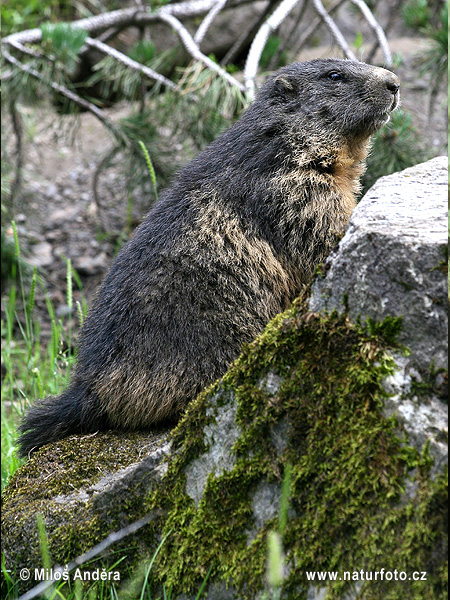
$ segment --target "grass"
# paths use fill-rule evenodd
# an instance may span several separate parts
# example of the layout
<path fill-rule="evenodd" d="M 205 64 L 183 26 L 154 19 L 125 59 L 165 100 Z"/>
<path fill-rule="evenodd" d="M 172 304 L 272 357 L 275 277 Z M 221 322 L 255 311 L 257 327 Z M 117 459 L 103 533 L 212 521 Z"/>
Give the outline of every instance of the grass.
<path fill-rule="evenodd" d="M 16 429 L 20 419 L 29 405 L 38 398 L 59 393 L 67 384 L 75 355 L 72 342 L 74 318 L 82 322 L 87 311 L 86 302 L 76 303 L 76 316 L 73 299 L 73 280 L 81 289 L 81 281 L 67 260 L 67 283 L 66 302 L 70 313 L 63 319 L 58 318 L 50 298 L 46 295 L 46 305 L 51 328 L 50 340 L 44 340 L 39 320 L 36 314 L 35 298 L 38 287 L 45 291 L 45 287 L 35 267 L 31 279 L 24 277 L 24 269 L 21 259 L 19 241 L 15 224 L 12 223 L 15 259 L 11 265 L 11 279 L 12 283 L 4 300 L 5 319 L 1 320 L 2 351 L 4 376 L 1 395 L 2 436 L 1 457 L 1 490 L 23 461 L 18 458 L 16 451 L 17 433 Z"/>

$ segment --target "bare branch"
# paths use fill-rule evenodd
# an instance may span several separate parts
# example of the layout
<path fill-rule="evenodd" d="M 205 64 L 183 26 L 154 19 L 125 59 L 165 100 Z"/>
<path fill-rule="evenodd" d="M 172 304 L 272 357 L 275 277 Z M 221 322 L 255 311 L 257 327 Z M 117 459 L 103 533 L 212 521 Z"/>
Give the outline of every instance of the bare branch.
<path fill-rule="evenodd" d="M 104 168 L 110 164 L 111 162 L 120 151 L 120 146 L 116 145 L 105 155 L 96 167 L 92 182 L 92 186 L 94 201 L 96 208 L 96 216 L 98 225 L 104 232 L 108 232 L 110 229 L 109 225 L 106 221 L 103 210 L 100 198 L 99 189 L 100 176 Z"/>
<path fill-rule="evenodd" d="M 297 33 L 298 27 L 304 16 L 304 14 L 308 5 L 308 0 L 302 0 L 302 4 L 295 19 L 292 19 L 292 23 L 285 37 L 281 42 L 279 46 L 270 61 L 269 66 L 269 70 L 275 70 L 277 65 L 279 64 L 279 61 L 282 54 L 290 44 L 292 39 Z"/>
<path fill-rule="evenodd" d="M 48 81 L 43 75 L 29 65 L 22 63 L 14 57 L 5 49 L 3 49 L 2 54 L 6 61 L 44 83 L 55 91 L 63 95 L 82 108 L 90 112 L 102 122 L 113 134 L 116 138 L 127 145 L 129 144 L 128 140 L 116 126 L 104 115 L 102 111 L 93 104 L 82 98 L 67 88 L 52 81 Z"/>
<path fill-rule="evenodd" d="M 305 31 L 301 37 L 300 37 L 295 46 L 295 51 L 299 52 L 306 42 L 315 32 L 320 26 L 323 20 L 319 17 L 316 17 L 315 19 Z M 349 0 L 338 0 L 328 11 L 329 16 L 338 9 L 342 5 Z"/>
<path fill-rule="evenodd" d="M 12 124 L 16 140 L 16 161 L 14 179 L 11 186 L 11 191 L 10 195 L 11 199 L 11 205 L 14 206 L 15 199 L 19 196 L 22 184 L 23 153 L 23 130 L 21 118 L 14 99 L 11 99 L 8 104 L 11 116 Z"/>
<path fill-rule="evenodd" d="M 194 40 L 199 47 L 203 40 L 207 31 L 214 19 L 224 7 L 228 0 L 218 0 L 205 17 L 198 28 L 196 34 L 195 32 Z"/>
<path fill-rule="evenodd" d="M 13 69 L 8 69 L 8 70 L 1 73 L 1 81 L 3 82 L 8 81 L 12 79 L 14 73 Z"/>
<path fill-rule="evenodd" d="M 238 87 L 243 91 L 243 86 L 234 78 L 201 53 L 198 47 L 182 24 L 178 21 L 177 17 L 193 17 L 203 15 L 218 5 L 218 0 L 189 0 L 187 1 L 163 6 L 156 10 L 152 10 L 148 7 L 136 7 L 114 11 L 72 22 L 71 26 L 75 28 L 81 28 L 92 34 L 103 32 L 108 36 L 121 29 L 130 25 L 143 25 L 147 23 L 165 20 L 177 31 L 185 46 L 191 48 L 190 53 L 209 67 L 217 72 L 231 84 Z M 122 53 L 110 47 L 101 40 L 90 37 L 86 41 L 85 48 L 94 47 L 153 80 L 158 81 L 172 89 L 176 89 L 175 83 L 149 68 L 134 61 Z M 12 34 L 2 39 L 2 48 L 8 45 L 25 51 L 25 44 L 41 42 L 42 38 L 41 29 L 36 28 Z M 73 95 L 72 100 L 81 106 L 79 96 Z M 93 112 L 91 104 L 86 102 L 84 108 Z M 232 0 L 233 5 L 250 0 Z M 211 20 L 215 15 L 210 12 L 209 16 Z M 39 75 L 37 71 L 34 73 L 30 72 L 33 76 Z M 206 21 L 204 30 L 210 25 Z M 28 54 L 34 52 L 29 49 Z M 67 93 L 61 92 L 68 97 Z M 219 0 L 220 4 L 224 0 Z M 82 49 L 82 53 L 86 50 Z"/>
<path fill-rule="evenodd" d="M 261 27 L 255 37 L 249 51 L 244 71 L 245 86 L 252 100 L 255 95 L 255 78 L 260 58 L 270 33 L 278 28 L 283 21 L 294 7 L 300 0 L 283 0 L 283 1 L 264 24 Z"/>
<path fill-rule="evenodd" d="M 132 59 L 108 45 L 96 39 L 88 37 L 85 43 L 90 47 L 92 47 L 114 58 L 130 68 L 141 73 L 152 80 L 157 81 L 172 89 L 176 89 L 175 83 L 151 69 Z"/>
<path fill-rule="evenodd" d="M 392 67 L 393 63 L 392 58 L 386 37 L 384 31 L 374 17 L 373 14 L 367 5 L 363 0 L 351 0 L 355 5 L 359 7 L 363 15 L 372 29 L 373 29 L 376 35 L 381 49 L 384 55 L 386 67 Z"/>
<path fill-rule="evenodd" d="M 386 37 L 392 26 L 395 19 L 395 15 L 398 14 L 398 10 L 403 1 L 404 0 L 396 0 L 392 6 L 391 6 L 389 14 L 387 23 L 384 25 L 383 30 Z M 379 44 L 377 39 L 373 45 L 366 58 L 366 62 L 371 63 L 374 57 L 374 56 Z"/>
<path fill-rule="evenodd" d="M 339 29 L 322 4 L 321 0 L 312 0 L 315 8 L 318 13 L 331 32 L 337 44 L 348 59 L 357 61 L 356 57 L 350 49 L 344 37 Z"/>
<path fill-rule="evenodd" d="M 9 46 L 10 45 L 24 54 L 25 54 L 33 58 L 41 59 L 45 57 L 44 56 L 43 54 L 33 49 L 28 48 L 18 41 L 13 40 L 9 42 Z M 49 60 L 51 59 L 47 59 L 45 56 L 46 60 Z"/>
<path fill-rule="evenodd" d="M 82 28 L 92 35 L 106 30 L 112 27 L 124 27 L 128 25 L 138 25 L 158 21 L 161 13 L 172 15 L 176 17 L 193 17 L 202 15 L 207 12 L 216 4 L 217 0 L 187 0 L 189 1 L 166 5 L 156 10 L 152 10 L 148 7 L 143 8 L 135 7 L 113 11 L 71 22 L 71 27 Z M 42 38 L 42 33 L 40 28 L 36 28 L 12 34 L 3 38 L 2 45 L 16 41 L 23 44 L 40 42 Z"/>
<path fill-rule="evenodd" d="M 268 0 L 266 5 L 254 22 L 250 22 L 248 26 L 243 29 L 241 33 L 231 47 L 227 52 L 220 62 L 222 66 L 235 61 L 236 59 L 245 48 L 250 46 L 257 32 L 268 17 L 272 10 L 279 4 L 279 0 Z"/>
<path fill-rule="evenodd" d="M 159 14 L 159 19 L 168 24 L 176 31 L 186 49 L 193 58 L 205 64 L 209 68 L 217 73 L 233 86 L 235 86 L 244 93 L 246 88 L 241 83 L 208 57 L 202 53 L 187 30 L 178 19 L 177 19 L 172 15 L 161 12 Z"/>

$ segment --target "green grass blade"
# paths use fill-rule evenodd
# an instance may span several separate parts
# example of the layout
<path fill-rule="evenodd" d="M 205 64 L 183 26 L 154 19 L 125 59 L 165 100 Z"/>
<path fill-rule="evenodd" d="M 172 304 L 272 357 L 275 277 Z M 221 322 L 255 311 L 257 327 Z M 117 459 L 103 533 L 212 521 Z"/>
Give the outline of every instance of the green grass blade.
<path fill-rule="evenodd" d="M 147 149 L 144 143 L 140 139 L 139 144 L 142 150 L 147 166 L 149 172 L 153 187 L 156 201 L 158 199 L 157 186 L 156 175 L 153 164 Z"/>

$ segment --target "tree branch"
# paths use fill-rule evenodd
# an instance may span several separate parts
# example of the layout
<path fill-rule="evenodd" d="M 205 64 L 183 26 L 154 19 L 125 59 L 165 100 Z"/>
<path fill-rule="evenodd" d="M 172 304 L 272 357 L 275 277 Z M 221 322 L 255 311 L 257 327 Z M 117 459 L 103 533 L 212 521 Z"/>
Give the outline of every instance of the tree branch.
<path fill-rule="evenodd" d="M 8 104 L 11 116 L 13 129 L 16 139 L 16 162 L 14 179 L 11 186 L 10 200 L 13 207 L 15 200 L 19 195 L 22 184 L 23 151 L 23 144 L 22 140 L 23 136 L 23 131 L 21 118 L 14 99 L 10 99 Z"/>
<path fill-rule="evenodd" d="M 386 66 L 390 68 L 393 65 L 392 58 L 385 34 L 383 30 L 379 24 L 375 19 L 373 14 L 367 5 L 363 0 L 351 0 L 353 4 L 359 7 L 360 10 L 370 26 L 374 31 L 376 35 L 381 49 L 384 55 L 385 61 Z"/>
<path fill-rule="evenodd" d="M 303 0 L 302 5 L 295 19 L 292 19 L 292 23 L 286 35 L 284 40 L 282 40 L 280 44 L 269 63 L 269 70 L 275 70 L 279 62 L 280 58 L 282 54 L 290 44 L 292 39 L 297 32 L 299 24 L 302 20 L 309 2 L 307 0 Z"/>
<path fill-rule="evenodd" d="M 55 574 L 61 574 L 70 572 L 86 563 L 102 553 L 113 544 L 134 533 L 164 513 L 161 509 L 156 509 L 141 519 L 127 526 L 116 532 L 111 533 L 101 542 L 83 554 L 79 556 L 69 563 L 65 568 L 58 566 L 52 569 L 52 575 L 50 579 L 42 582 L 18 598 L 18 600 L 31 600 L 37 597 L 42 596 L 45 591 L 52 586 L 55 581 Z"/>
<path fill-rule="evenodd" d="M 241 83 L 208 57 L 203 54 L 187 30 L 178 19 L 176 19 L 173 15 L 164 13 L 161 11 L 159 14 L 159 19 L 168 24 L 176 31 L 189 54 L 195 59 L 205 64 L 209 68 L 217 73 L 233 86 L 237 87 L 240 91 L 245 92 L 245 88 Z"/>
<path fill-rule="evenodd" d="M 216 3 L 207 14 L 201 23 L 196 32 L 194 38 L 195 43 L 199 46 L 203 40 L 207 31 L 211 24 L 214 19 L 224 7 L 228 0 L 218 0 Z"/>
<path fill-rule="evenodd" d="M 2 54 L 6 61 L 13 65 L 22 71 L 41 81 L 51 88 L 55 91 L 63 95 L 82 108 L 90 112 L 101 121 L 103 125 L 107 127 L 116 138 L 123 143 L 128 146 L 129 142 L 119 129 L 104 115 L 102 111 L 93 104 L 82 98 L 67 88 L 52 81 L 48 81 L 43 75 L 33 68 L 26 64 L 22 63 L 14 57 L 4 48 Z"/>
<path fill-rule="evenodd" d="M 245 86 L 250 97 L 253 101 L 255 94 L 255 84 L 254 80 L 256 75 L 259 62 L 262 52 L 269 36 L 272 31 L 276 30 L 294 7 L 300 0 L 284 0 L 261 27 L 257 33 L 251 45 L 244 70 L 244 74 Z"/>
<path fill-rule="evenodd" d="M 141 25 L 159 20 L 159 15 L 162 14 L 172 15 L 179 18 L 184 17 L 184 18 L 200 16 L 206 13 L 215 6 L 217 0 L 190 0 L 163 6 L 155 11 L 148 7 L 143 8 L 135 7 L 113 11 L 71 22 L 72 27 L 81 28 L 92 35 L 106 30 L 112 27 L 118 27 L 122 28 L 129 25 Z M 12 34 L 3 38 L 2 45 L 16 41 L 23 44 L 40 42 L 42 38 L 42 33 L 40 28 L 36 28 Z M 233 6 L 243 2 L 243 0 L 235 1 L 234 0 Z"/>
<path fill-rule="evenodd" d="M 344 54 L 348 59 L 357 61 L 357 59 L 353 52 L 350 49 L 344 37 L 337 26 L 324 7 L 321 0 L 312 0 L 315 8 L 318 13 L 332 34 L 335 41 L 340 48 Z"/>
<path fill-rule="evenodd" d="M 172 89 L 176 89 L 175 85 L 172 81 L 161 75 L 152 69 L 132 59 L 108 45 L 96 39 L 88 37 L 85 43 L 90 47 L 95 48 L 105 54 L 111 56 L 131 69 L 139 72 L 151 79 L 155 81 L 158 81 L 164 85 Z"/>
<path fill-rule="evenodd" d="M 250 46 L 258 30 L 268 17 L 272 10 L 279 4 L 279 0 L 268 0 L 266 5 L 255 21 L 250 23 L 242 32 L 219 63 L 223 66 L 235 61 L 245 48 Z"/>
<path fill-rule="evenodd" d="M 305 31 L 298 41 L 295 46 L 295 51 L 299 52 L 311 35 L 321 26 L 322 20 L 320 17 L 316 17 L 315 19 Z M 337 10 L 340 6 L 344 4 L 348 0 L 338 0 L 328 11 L 329 16 L 330 15 Z"/>
<path fill-rule="evenodd" d="M 383 31 L 386 37 L 390 30 L 393 24 L 396 15 L 399 8 L 403 1 L 404 0 L 397 0 L 391 7 L 387 23 L 383 26 Z M 371 63 L 379 44 L 377 39 L 373 45 L 367 56 L 366 61 L 369 63 Z"/>

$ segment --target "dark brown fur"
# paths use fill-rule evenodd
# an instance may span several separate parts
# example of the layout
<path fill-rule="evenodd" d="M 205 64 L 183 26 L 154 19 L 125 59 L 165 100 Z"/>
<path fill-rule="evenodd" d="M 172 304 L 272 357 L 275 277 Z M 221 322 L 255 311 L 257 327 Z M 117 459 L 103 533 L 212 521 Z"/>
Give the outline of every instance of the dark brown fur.
<path fill-rule="evenodd" d="M 180 174 L 117 257 L 102 286 L 82 332 L 77 367 L 68 389 L 59 396 L 34 404 L 22 423 L 21 451 L 24 455 L 37 447 L 72 433 L 87 432 L 110 428 L 139 429 L 178 418 L 197 393 L 225 372 L 244 344 L 257 336 L 272 317 L 287 307 L 343 233 L 353 208 L 370 136 L 387 121 L 389 112 L 398 104 L 398 80 L 393 73 L 357 62 L 327 59 L 294 64 L 279 71 L 263 85 L 257 99 L 237 123 L 194 160 Z"/>

